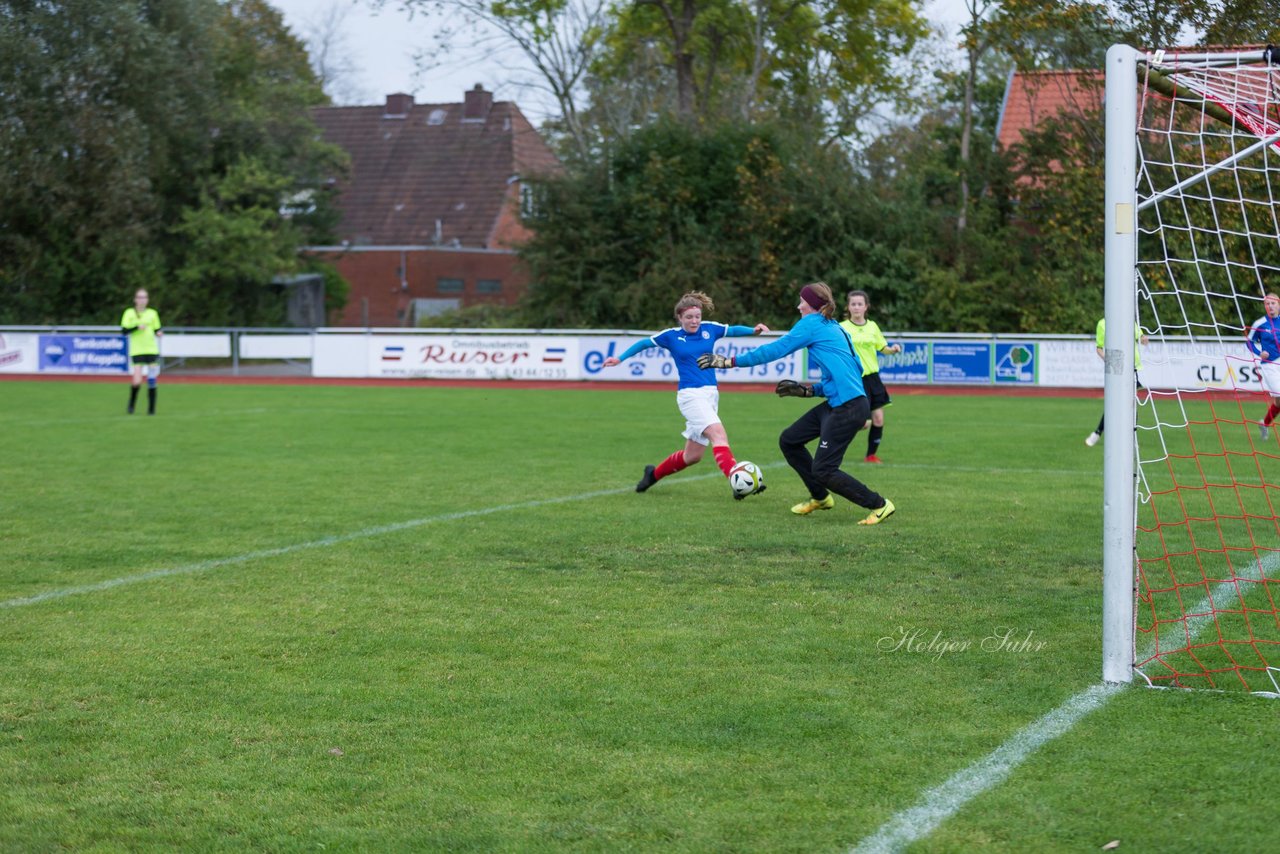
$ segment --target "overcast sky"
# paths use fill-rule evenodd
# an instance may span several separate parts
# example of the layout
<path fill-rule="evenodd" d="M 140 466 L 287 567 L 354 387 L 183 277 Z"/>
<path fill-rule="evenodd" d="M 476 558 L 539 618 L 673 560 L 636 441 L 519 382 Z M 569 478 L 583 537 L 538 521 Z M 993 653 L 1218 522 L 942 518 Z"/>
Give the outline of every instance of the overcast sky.
<path fill-rule="evenodd" d="M 464 91 L 479 83 L 496 94 L 499 100 L 520 100 L 520 105 L 531 118 L 543 118 L 532 102 L 528 109 L 507 84 L 509 70 L 495 64 L 463 65 L 455 62 L 446 67 L 432 69 L 424 74 L 415 74 L 414 51 L 430 50 L 436 23 L 419 14 L 411 16 L 397 8 L 394 0 L 390 0 L 383 9 L 375 11 L 367 0 L 267 0 L 283 13 L 286 25 L 306 43 L 332 12 L 344 14 L 337 54 L 348 58 L 354 70 L 343 76 L 348 79 L 348 92 L 338 93 L 341 103 L 375 104 L 383 102 L 387 94 L 398 92 L 414 94 L 417 102 L 461 102 Z"/>
<path fill-rule="evenodd" d="M 554 104 L 546 94 L 521 86 L 508 63 L 488 62 L 467 65 L 456 62 L 415 75 L 414 51 L 431 49 L 437 23 L 418 14 L 412 17 L 396 8 L 396 0 L 388 0 L 383 9 L 375 12 L 368 0 L 268 0 L 284 14 L 286 24 L 304 41 L 331 12 L 345 13 L 338 53 L 349 59 L 354 70 L 344 76 L 348 81 L 347 91 L 338 94 L 337 101 L 348 104 L 382 104 L 386 95 L 397 91 L 413 94 L 419 103 L 461 102 L 464 91 L 480 83 L 499 100 L 514 100 L 535 125 L 553 113 Z M 965 13 L 964 0 L 931 0 L 928 5 L 930 20 L 948 27 L 953 34 Z"/>

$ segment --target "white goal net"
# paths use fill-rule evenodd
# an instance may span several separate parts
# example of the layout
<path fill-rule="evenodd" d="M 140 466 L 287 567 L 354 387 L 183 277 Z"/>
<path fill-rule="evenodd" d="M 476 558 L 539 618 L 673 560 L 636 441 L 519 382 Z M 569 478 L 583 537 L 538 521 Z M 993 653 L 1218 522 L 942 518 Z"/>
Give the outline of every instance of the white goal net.
<path fill-rule="evenodd" d="M 1146 53 L 1112 48 L 1108 62 L 1131 60 L 1128 72 L 1108 68 L 1107 436 L 1124 395 L 1135 445 L 1107 449 L 1107 592 L 1104 675 L 1115 681 L 1134 676 L 1156 686 L 1225 689 L 1280 694 L 1280 422 L 1280 349 L 1280 301 L 1272 318 L 1265 301 L 1268 293 L 1280 293 L 1280 50 L 1262 49 L 1196 53 L 1164 51 Z M 1133 321 L 1146 337 L 1139 388 L 1132 380 Z M 1112 601 L 1124 588 L 1117 574 L 1126 571 L 1128 605 Z M 1119 172 L 1127 172 L 1131 196 L 1123 197 Z M 1124 525 L 1133 533 L 1128 542 L 1115 534 Z M 1132 97 L 1132 119 L 1118 101 Z M 1130 660 L 1126 673 L 1118 669 L 1118 656 Z M 1126 76 L 1129 93 L 1117 91 Z M 1128 133 L 1111 125 L 1127 121 Z"/>

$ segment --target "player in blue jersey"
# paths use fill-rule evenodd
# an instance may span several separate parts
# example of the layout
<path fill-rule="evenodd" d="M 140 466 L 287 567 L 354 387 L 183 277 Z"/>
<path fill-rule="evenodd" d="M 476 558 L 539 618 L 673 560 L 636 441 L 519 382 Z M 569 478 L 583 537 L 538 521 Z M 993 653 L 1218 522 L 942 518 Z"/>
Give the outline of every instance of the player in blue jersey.
<path fill-rule="evenodd" d="M 721 368 L 744 367 L 766 363 L 786 356 L 802 348 L 808 348 L 809 362 L 820 369 L 821 382 L 811 384 L 782 379 L 775 388 L 779 397 L 826 397 L 782 432 L 779 442 L 783 455 L 808 488 L 811 499 L 791 507 L 792 512 L 801 516 L 836 506 L 831 492 L 872 511 L 859 524 L 876 525 L 896 512 L 894 504 L 839 468 L 849 445 L 871 414 L 864 388 L 862 367 L 849 336 L 834 318 L 835 304 L 830 288 L 823 282 L 803 286 L 797 308 L 801 316 L 799 321 L 784 337 L 733 358 L 710 353 L 699 358 L 699 366 Z M 817 438 L 819 442 L 816 455 L 811 455 L 806 445 Z"/>
<path fill-rule="evenodd" d="M 715 460 L 727 479 L 735 463 L 724 428 L 718 414 L 719 393 L 714 370 L 700 368 L 698 357 L 711 352 L 715 342 L 721 338 L 749 336 L 769 331 L 763 323 L 753 327 L 735 326 L 703 320 L 703 315 L 714 311 L 714 305 L 710 297 L 700 291 L 684 294 L 675 305 L 675 316 L 679 324 L 634 344 L 619 356 L 605 359 L 602 366 L 612 367 L 648 348 L 659 347 L 668 351 L 674 360 L 678 373 L 677 406 L 686 420 L 685 447 L 671 454 L 658 465 L 647 465 L 636 487 L 636 492 L 644 492 L 660 480 L 699 462 L 710 444 Z"/>
<path fill-rule="evenodd" d="M 1270 428 L 1280 411 L 1280 297 L 1273 293 L 1267 293 L 1264 299 L 1264 315 L 1252 324 L 1247 331 L 1247 344 L 1257 359 L 1257 372 L 1264 388 L 1273 398 L 1264 419 L 1258 423 L 1260 438 L 1264 441 L 1269 438 Z"/>

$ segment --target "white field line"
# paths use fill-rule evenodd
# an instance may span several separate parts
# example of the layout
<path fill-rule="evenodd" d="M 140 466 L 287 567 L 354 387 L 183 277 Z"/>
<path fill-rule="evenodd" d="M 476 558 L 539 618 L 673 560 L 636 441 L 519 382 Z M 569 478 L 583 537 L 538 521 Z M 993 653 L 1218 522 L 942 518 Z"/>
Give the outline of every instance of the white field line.
<path fill-rule="evenodd" d="M 0 609 L 21 607 L 60 598 L 101 591 L 132 584 L 175 576 L 193 574 L 227 566 L 355 541 L 408 530 L 428 525 L 513 511 L 623 494 L 633 491 L 634 487 L 598 491 L 444 514 L 364 529 L 350 533 L 289 545 L 144 572 L 80 586 L 57 589 L 27 597 L 0 601 Z M 708 472 L 699 479 L 714 476 Z M 723 477 L 717 470 L 713 475 Z"/>
<path fill-rule="evenodd" d="M 55 426 L 75 424 L 121 424 L 144 423 L 147 417 L 140 412 L 132 416 L 125 414 L 123 408 L 118 415 L 99 415 L 74 418 L 46 418 L 0 417 L 0 425 L 7 427 L 26 427 Z M 181 413 L 162 413 L 163 421 L 202 420 L 206 418 L 229 417 L 239 417 L 266 413 L 273 410 L 264 407 L 233 410 L 218 409 Z M 298 408 L 289 410 L 290 415 L 301 412 L 309 412 L 324 411 Z"/>
<path fill-rule="evenodd" d="M 509 511 L 533 508 L 623 494 L 632 491 L 633 486 L 613 489 L 445 514 L 370 528 L 316 540 L 160 569 L 79 586 L 56 589 L 26 597 L 0 601 L 0 610 L 36 604 L 46 601 L 111 589 L 117 587 L 174 576 L 194 574 L 222 567 L 370 538 L 433 524 Z M 1083 475 L 1094 476 L 1094 472 L 1042 469 L 997 469 L 919 464 L 892 467 L 908 469 L 936 469 L 990 473 L 1021 473 L 1043 475 Z M 702 474 L 679 478 L 676 483 L 722 477 L 718 469 Z M 786 463 L 777 462 L 761 465 L 762 469 L 784 468 Z"/>
<path fill-rule="evenodd" d="M 1032 753 L 1044 744 L 1070 730 L 1080 718 L 1103 705 L 1120 687 L 1099 684 L 1073 696 L 1057 708 L 1017 733 L 984 758 L 957 773 L 940 785 L 925 791 L 916 805 L 895 815 L 874 834 L 866 838 L 851 850 L 857 854 L 885 854 L 904 850 L 906 846 L 927 836 L 968 802 L 1003 781 Z"/>
<path fill-rule="evenodd" d="M 872 835 L 864 839 L 851 849 L 852 854 L 886 854 L 903 851 L 908 845 L 926 837 L 973 799 L 1002 782 L 1024 761 L 1044 744 L 1066 733 L 1083 717 L 1104 705 L 1127 686 L 1096 684 L 1071 697 L 1058 707 L 1015 734 L 985 757 L 959 772 L 938 786 L 926 790 L 915 805 L 894 815 Z M 1238 596 L 1238 586 L 1233 580 L 1220 583 L 1188 612 L 1197 616 L 1187 618 L 1187 629 L 1192 638 L 1212 622 L 1211 604 L 1216 597 Z M 1267 570 L 1275 569 L 1280 560 L 1269 555 L 1252 572 L 1239 574 L 1238 578 L 1256 580 Z M 1145 660 L 1154 652 L 1154 639 L 1138 657 Z"/>

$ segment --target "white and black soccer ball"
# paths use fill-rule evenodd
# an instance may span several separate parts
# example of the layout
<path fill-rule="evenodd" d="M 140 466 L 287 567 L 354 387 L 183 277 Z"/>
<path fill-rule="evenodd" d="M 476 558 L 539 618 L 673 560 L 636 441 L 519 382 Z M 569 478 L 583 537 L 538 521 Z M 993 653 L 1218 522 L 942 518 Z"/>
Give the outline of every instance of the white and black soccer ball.
<path fill-rule="evenodd" d="M 763 475 L 761 469 L 754 463 L 747 461 L 740 461 L 730 470 L 729 481 L 735 495 L 742 497 L 758 492 L 763 484 Z"/>

